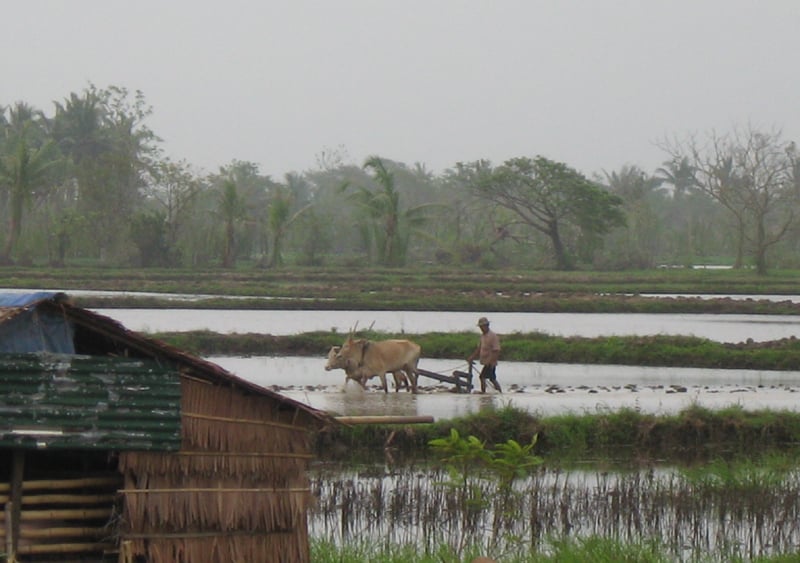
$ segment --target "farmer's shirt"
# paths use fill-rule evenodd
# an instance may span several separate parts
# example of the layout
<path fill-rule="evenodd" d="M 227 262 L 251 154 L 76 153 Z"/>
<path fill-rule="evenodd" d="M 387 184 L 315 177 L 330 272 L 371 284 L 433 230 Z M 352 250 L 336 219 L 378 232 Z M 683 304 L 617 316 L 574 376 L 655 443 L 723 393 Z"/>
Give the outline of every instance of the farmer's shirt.
<path fill-rule="evenodd" d="M 499 338 L 497 334 L 490 330 L 486 331 L 488 332 L 480 334 L 480 350 L 479 359 L 481 364 L 485 365 L 492 360 L 492 352 L 499 352 L 501 350 Z"/>

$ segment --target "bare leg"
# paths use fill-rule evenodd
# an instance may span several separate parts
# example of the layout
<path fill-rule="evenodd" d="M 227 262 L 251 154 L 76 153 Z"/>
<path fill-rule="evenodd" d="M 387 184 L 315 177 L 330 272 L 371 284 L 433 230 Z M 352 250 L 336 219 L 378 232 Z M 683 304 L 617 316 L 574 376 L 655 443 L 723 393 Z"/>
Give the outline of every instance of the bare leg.
<path fill-rule="evenodd" d="M 398 370 L 393 372 L 392 372 L 395 384 L 395 391 L 398 393 L 401 387 L 409 388 L 409 384 L 408 379 L 406 375 L 403 371 Z"/>

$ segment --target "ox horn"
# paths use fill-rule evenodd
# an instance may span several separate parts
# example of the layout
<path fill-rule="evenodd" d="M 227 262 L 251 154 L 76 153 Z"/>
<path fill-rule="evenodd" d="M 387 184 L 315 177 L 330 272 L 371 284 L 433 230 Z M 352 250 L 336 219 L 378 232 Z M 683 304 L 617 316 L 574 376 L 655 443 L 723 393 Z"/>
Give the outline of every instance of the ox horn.
<path fill-rule="evenodd" d="M 357 329 L 358 323 L 358 321 L 356 321 L 355 325 L 352 326 L 349 332 L 349 338 L 353 338 Z"/>

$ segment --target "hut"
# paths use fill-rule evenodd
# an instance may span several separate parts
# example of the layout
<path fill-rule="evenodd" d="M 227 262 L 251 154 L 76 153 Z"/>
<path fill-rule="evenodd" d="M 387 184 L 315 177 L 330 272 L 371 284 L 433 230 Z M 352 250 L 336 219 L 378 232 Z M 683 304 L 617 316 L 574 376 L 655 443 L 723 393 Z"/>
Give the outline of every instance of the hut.
<path fill-rule="evenodd" d="M 43 292 L 24 295 L 0 295 L 0 496 L 3 501 L 0 530 L 7 561 L 228 562 L 309 561 L 307 517 L 310 493 L 306 471 L 311 460 L 313 434 L 334 422 L 327 414 L 242 379 L 216 365 L 127 329 L 111 318 L 74 305 L 64 293 Z"/>

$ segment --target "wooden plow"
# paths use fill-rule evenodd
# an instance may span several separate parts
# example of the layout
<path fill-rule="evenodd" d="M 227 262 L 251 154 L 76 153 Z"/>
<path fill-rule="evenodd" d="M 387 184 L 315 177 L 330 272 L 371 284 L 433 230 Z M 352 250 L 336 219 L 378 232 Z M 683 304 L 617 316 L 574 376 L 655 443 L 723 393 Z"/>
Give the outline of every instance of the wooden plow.
<path fill-rule="evenodd" d="M 470 364 L 469 373 L 457 370 L 453 371 L 451 376 L 441 374 L 418 368 L 417 371 L 418 375 L 423 376 L 442 382 L 449 383 L 455 386 L 454 391 L 458 393 L 470 393 L 473 388 L 472 379 L 473 381 L 473 368 Z"/>

